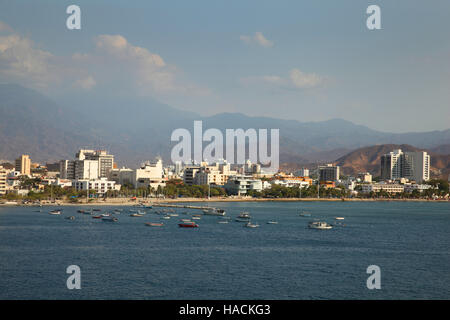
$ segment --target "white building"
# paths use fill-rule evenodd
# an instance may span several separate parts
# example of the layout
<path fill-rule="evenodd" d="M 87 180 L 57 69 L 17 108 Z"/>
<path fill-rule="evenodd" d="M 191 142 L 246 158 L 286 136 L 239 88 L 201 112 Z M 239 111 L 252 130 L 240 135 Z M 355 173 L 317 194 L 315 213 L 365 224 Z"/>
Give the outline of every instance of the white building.
<path fill-rule="evenodd" d="M 389 184 L 377 183 L 375 184 L 362 184 L 362 192 L 365 193 L 385 191 L 389 193 L 400 193 L 404 192 L 404 186 L 399 184 Z"/>
<path fill-rule="evenodd" d="M 105 178 L 100 178 L 102 179 L 90 180 L 76 180 L 72 182 L 72 186 L 78 191 L 94 190 L 98 194 L 103 194 L 107 192 L 107 191 L 116 190 L 115 185 L 116 185 L 115 181 L 109 181 Z"/>
<path fill-rule="evenodd" d="M 130 184 L 134 186 L 135 185 L 134 176 L 135 174 L 133 169 L 122 167 L 124 168 L 113 169 L 110 171 L 109 176 L 109 180 L 114 181 L 119 184 L 121 185 Z"/>
<path fill-rule="evenodd" d="M 308 181 L 302 181 L 297 179 L 293 179 L 285 178 L 282 180 L 278 180 L 280 179 L 274 180 L 273 179 L 272 184 L 281 185 L 281 186 L 290 187 L 295 187 L 306 188 L 310 185 Z"/>
<path fill-rule="evenodd" d="M 404 191 L 407 192 L 411 192 L 415 190 L 419 190 L 417 191 L 422 192 L 425 190 L 427 190 L 433 187 L 431 185 L 421 184 L 405 184 L 404 187 Z"/>
<path fill-rule="evenodd" d="M 106 150 L 102 150 L 80 149 L 76 155 L 77 160 L 92 160 L 98 162 L 98 178 L 104 178 L 108 177 L 109 171 L 113 169 L 114 165 L 114 155 L 108 154 Z"/>
<path fill-rule="evenodd" d="M 6 194 L 7 186 L 7 178 L 9 171 L 2 166 L 0 166 L 0 195 L 2 195 Z"/>
<path fill-rule="evenodd" d="M 254 179 L 250 176 L 234 176 L 229 178 L 224 186 L 225 189 L 229 194 L 242 196 L 247 194 L 249 190 L 262 191 L 265 186 L 262 181 L 258 179 Z"/>
<path fill-rule="evenodd" d="M 74 175 L 74 179 L 77 180 L 91 180 L 98 179 L 99 177 L 98 171 L 99 166 L 99 162 L 95 160 L 77 160 L 76 159 L 74 168 L 75 170 Z"/>
<path fill-rule="evenodd" d="M 305 177 L 309 177 L 310 171 L 309 173 L 309 169 L 305 168 L 302 168 L 295 173 L 296 176 Z"/>

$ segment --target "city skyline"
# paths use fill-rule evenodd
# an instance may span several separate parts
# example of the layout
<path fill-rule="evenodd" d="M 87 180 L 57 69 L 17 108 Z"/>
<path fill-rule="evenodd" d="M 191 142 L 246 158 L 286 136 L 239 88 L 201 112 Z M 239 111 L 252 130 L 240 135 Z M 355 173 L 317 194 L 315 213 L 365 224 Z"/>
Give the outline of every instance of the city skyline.
<path fill-rule="evenodd" d="M 350 2 L 311 4 L 292 2 L 275 5 L 267 2 L 231 3 L 224 4 L 200 2 L 193 4 L 176 3 L 180 10 L 172 10 L 170 4 L 136 2 L 131 7 L 122 2 L 78 2 L 82 12 L 81 30 L 68 30 L 65 26 L 67 2 L 54 3 L 48 2 L 32 3 L 20 2 L 3 2 L 0 17 L 0 81 L 16 83 L 36 89 L 59 101 L 82 97 L 111 95 L 118 98 L 139 97 L 159 100 L 181 110 L 195 112 L 205 116 L 224 112 L 241 112 L 248 115 L 297 120 L 303 122 L 342 118 L 377 130 L 389 132 L 426 131 L 448 129 L 450 114 L 448 106 L 450 65 L 448 58 L 450 46 L 441 36 L 450 4 L 443 2 L 434 3 L 432 7 L 416 2 L 379 2 L 382 12 L 382 30 L 368 30 L 365 26 L 367 2 Z"/>

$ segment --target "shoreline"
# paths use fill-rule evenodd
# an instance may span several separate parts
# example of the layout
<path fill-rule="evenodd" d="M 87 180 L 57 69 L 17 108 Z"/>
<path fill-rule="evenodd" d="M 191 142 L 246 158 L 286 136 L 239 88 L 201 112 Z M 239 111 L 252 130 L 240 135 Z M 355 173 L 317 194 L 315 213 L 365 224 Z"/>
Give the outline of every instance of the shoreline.
<path fill-rule="evenodd" d="M 53 202 L 47 201 L 41 202 L 40 205 L 45 206 L 79 206 L 83 207 L 88 206 L 133 206 L 138 204 L 151 205 L 174 203 L 199 203 L 222 202 L 430 202 L 449 203 L 450 200 L 438 199 L 439 200 L 419 199 L 377 199 L 343 198 L 345 199 L 337 198 L 269 198 L 249 198 L 243 197 L 241 198 L 212 198 L 208 199 L 200 198 L 179 198 L 175 199 L 139 198 L 135 200 L 111 198 L 105 201 L 101 200 L 97 200 L 87 203 L 86 202 L 74 203 L 62 201 L 57 201 Z M 0 207 L 16 206 L 31 207 L 39 206 L 39 204 L 33 203 L 27 204 L 15 203 L 12 201 L 0 203 Z"/>

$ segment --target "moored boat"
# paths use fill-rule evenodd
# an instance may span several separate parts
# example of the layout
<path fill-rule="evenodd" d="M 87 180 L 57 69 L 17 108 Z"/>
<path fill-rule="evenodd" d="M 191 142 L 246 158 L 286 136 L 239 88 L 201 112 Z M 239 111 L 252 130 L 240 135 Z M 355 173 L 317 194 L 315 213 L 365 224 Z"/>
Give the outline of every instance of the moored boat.
<path fill-rule="evenodd" d="M 248 228 L 255 228 L 259 227 L 259 224 L 255 223 L 257 224 L 254 224 L 250 222 L 249 222 L 244 225 L 244 226 Z"/>
<path fill-rule="evenodd" d="M 142 217 L 143 215 L 144 214 L 134 213 L 129 215 L 132 217 Z"/>
<path fill-rule="evenodd" d="M 250 213 L 248 212 L 241 212 L 238 216 L 239 219 L 250 219 L 251 217 Z"/>
<path fill-rule="evenodd" d="M 268 224 L 278 224 L 278 221 L 271 220 L 266 223 Z"/>
<path fill-rule="evenodd" d="M 146 226 L 159 227 L 164 226 L 164 224 L 162 223 L 145 223 Z"/>
<path fill-rule="evenodd" d="M 61 214 L 61 210 L 53 210 L 49 212 L 49 214 L 54 215 L 60 215 Z"/>
<path fill-rule="evenodd" d="M 196 228 L 199 226 L 194 222 L 190 222 L 192 223 L 185 222 L 187 223 L 183 223 L 177 224 L 180 226 L 178 227 L 187 228 Z"/>
<path fill-rule="evenodd" d="M 332 229 L 332 226 L 329 224 L 325 222 L 317 221 L 313 222 L 310 222 L 308 226 L 309 228 L 314 229 L 323 230 L 327 230 Z"/>
<path fill-rule="evenodd" d="M 109 222 L 117 222 L 118 220 L 117 218 L 113 217 L 102 217 L 102 221 Z"/>

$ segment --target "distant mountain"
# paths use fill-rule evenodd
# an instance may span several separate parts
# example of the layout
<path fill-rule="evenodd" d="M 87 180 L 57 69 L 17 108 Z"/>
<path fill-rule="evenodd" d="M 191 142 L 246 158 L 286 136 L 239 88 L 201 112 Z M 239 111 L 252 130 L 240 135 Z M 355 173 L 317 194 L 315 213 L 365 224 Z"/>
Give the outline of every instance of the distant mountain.
<path fill-rule="evenodd" d="M 446 145 L 441 145 L 428 149 L 431 151 L 437 154 L 443 154 L 445 155 L 450 154 L 450 144 L 444 144 Z"/>
<path fill-rule="evenodd" d="M 253 128 L 280 129 L 280 162 L 304 163 L 319 162 L 328 162 L 342 156 L 351 150 L 370 145 L 383 144 L 412 144 L 421 148 L 431 148 L 450 144 L 450 130 L 400 134 L 381 132 L 340 119 L 317 122 L 303 122 L 262 117 L 252 117 L 239 113 L 223 113 L 208 117 L 203 117 L 194 113 L 177 109 L 150 98 L 122 98 L 112 97 L 108 94 L 86 94 L 82 96 L 59 98 L 57 102 L 33 90 L 16 85 L 0 84 L 0 159 L 12 160 L 22 153 L 29 153 L 33 161 L 50 162 L 65 158 L 71 159 L 79 148 L 84 147 L 105 148 L 115 155 L 119 165 L 134 166 L 157 155 L 162 156 L 165 161 L 170 160 L 171 147 L 175 144 L 170 141 L 171 132 L 177 128 L 185 128 L 192 131 L 194 120 L 203 120 L 203 129 L 214 128 L 224 130 L 228 128 Z"/>
<path fill-rule="evenodd" d="M 379 176 L 381 174 L 380 169 L 381 168 L 380 161 L 382 155 L 390 152 L 396 149 L 400 149 L 403 151 L 426 151 L 430 154 L 431 160 L 431 167 L 430 172 L 432 176 L 439 177 L 447 179 L 448 175 L 450 172 L 450 155 L 445 155 L 434 153 L 433 151 L 417 148 L 413 146 L 404 144 L 401 145 L 388 144 L 384 145 L 376 145 L 357 149 L 338 159 L 334 163 L 340 166 L 344 175 L 355 175 L 359 172 L 369 172 L 375 176 Z"/>

